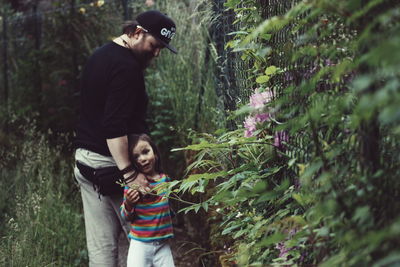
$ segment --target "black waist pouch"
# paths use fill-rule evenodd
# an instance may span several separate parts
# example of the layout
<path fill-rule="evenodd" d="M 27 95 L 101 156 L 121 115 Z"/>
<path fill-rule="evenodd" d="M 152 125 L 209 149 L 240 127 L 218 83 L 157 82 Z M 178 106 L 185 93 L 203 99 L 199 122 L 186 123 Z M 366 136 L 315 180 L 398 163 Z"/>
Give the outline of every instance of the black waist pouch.
<path fill-rule="evenodd" d="M 123 194 L 123 187 L 120 185 L 123 181 L 123 177 L 121 173 L 118 168 L 119 167 L 114 166 L 95 169 L 85 165 L 77 161 L 76 163 L 77 167 L 82 175 L 88 180 L 92 182 L 96 191 L 103 196 L 107 196 L 119 194 Z M 120 184 L 116 183 L 119 182 Z"/>

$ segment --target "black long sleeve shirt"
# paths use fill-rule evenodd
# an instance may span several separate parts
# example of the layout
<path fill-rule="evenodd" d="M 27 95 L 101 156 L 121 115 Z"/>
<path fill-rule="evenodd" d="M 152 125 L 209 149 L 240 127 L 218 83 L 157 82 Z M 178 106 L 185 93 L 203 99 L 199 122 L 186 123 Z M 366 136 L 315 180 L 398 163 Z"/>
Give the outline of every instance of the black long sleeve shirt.
<path fill-rule="evenodd" d="M 81 80 L 81 101 L 80 116 L 76 132 L 75 146 L 78 148 L 84 148 L 103 155 L 111 156 L 106 140 L 134 133 L 148 133 L 148 128 L 145 119 L 148 100 L 144 82 L 143 72 L 138 61 L 130 50 L 113 42 L 110 42 L 96 50 L 89 59 L 84 69 Z"/>

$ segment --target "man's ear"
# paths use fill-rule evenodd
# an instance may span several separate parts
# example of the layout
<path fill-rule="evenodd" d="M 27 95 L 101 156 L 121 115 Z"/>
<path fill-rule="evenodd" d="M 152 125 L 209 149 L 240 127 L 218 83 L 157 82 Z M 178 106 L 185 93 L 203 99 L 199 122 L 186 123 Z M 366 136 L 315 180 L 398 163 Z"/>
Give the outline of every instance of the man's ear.
<path fill-rule="evenodd" d="M 128 35 L 130 38 L 133 37 L 136 39 L 138 39 L 141 33 L 143 34 L 143 32 L 140 28 L 136 28 L 134 32 L 132 32 Z"/>

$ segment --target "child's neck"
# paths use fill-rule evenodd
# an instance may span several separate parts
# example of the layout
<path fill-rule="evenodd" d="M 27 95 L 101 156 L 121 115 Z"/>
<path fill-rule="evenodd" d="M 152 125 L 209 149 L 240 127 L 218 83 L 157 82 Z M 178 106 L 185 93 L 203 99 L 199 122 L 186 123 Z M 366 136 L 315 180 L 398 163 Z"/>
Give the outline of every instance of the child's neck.
<path fill-rule="evenodd" d="M 152 180 L 155 180 L 160 178 L 161 174 L 156 172 L 155 172 L 151 174 L 147 174 L 146 176 L 148 176 L 146 177 Z"/>

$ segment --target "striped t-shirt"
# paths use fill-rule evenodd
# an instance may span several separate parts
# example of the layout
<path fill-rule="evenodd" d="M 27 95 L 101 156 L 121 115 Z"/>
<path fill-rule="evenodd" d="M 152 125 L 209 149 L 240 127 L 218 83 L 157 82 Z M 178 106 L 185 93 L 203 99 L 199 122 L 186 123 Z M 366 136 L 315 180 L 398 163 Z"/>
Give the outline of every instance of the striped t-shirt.
<path fill-rule="evenodd" d="M 125 186 L 124 191 L 124 199 L 121 208 L 121 214 L 124 219 L 131 220 L 131 229 L 128 236 L 129 238 L 145 242 L 158 241 L 173 237 L 173 230 L 171 217 L 168 200 L 168 199 L 162 196 L 166 193 L 162 193 L 158 196 L 152 195 L 146 195 L 137 202 L 135 208 L 129 211 L 125 208 L 126 196 L 129 187 Z M 150 181 L 150 185 L 156 186 L 171 180 L 165 175 L 160 173 L 160 178 L 155 180 Z"/>

